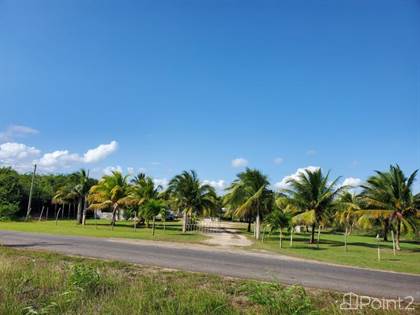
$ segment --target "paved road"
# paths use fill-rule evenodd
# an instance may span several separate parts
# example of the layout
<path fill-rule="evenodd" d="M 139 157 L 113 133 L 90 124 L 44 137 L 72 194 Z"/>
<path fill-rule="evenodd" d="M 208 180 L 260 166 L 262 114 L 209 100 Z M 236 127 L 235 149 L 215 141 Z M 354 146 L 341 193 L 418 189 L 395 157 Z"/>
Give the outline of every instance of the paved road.
<path fill-rule="evenodd" d="M 330 289 L 345 292 L 353 292 L 372 296 L 392 298 L 398 297 L 413 296 L 417 302 L 420 302 L 420 276 L 397 273 L 376 271 L 353 268 L 300 260 L 284 256 L 258 253 L 253 253 L 237 250 L 218 249 L 213 247 L 175 244 L 144 241 L 118 241 L 110 239 L 51 235 L 6 231 L 0 231 L 0 243 L 17 248 L 43 249 L 68 254 L 124 261 L 134 263 L 186 270 L 211 273 L 228 276 L 275 281 L 290 284 L 300 284 L 308 287 Z"/>

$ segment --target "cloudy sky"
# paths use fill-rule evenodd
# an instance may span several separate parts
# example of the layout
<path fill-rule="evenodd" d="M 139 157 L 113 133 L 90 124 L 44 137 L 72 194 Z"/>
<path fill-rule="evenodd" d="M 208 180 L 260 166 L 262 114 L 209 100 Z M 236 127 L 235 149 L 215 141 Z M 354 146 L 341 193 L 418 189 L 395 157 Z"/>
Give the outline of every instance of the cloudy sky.
<path fill-rule="evenodd" d="M 30 170 L 33 163 L 37 163 L 41 172 L 69 172 L 84 166 L 97 177 L 116 169 L 128 173 L 144 171 L 164 185 L 172 175 L 186 169 L 196 169 L 203 180 L 222 190 L 246 166 L 259 168 L 267 174 L 275 187 L 281 187 L 288 176 L 295 176 L 303 169 L 321 167 L 350 184 L 358 184 L 376 169 L 384 170 L 392 163 L 399 163 L 407 173 L 420 167 L 420 3 L 415 1 L 203 1 L 18 1 L 0 0 L 0 165 L 10 165 L 23 172 Z"/>

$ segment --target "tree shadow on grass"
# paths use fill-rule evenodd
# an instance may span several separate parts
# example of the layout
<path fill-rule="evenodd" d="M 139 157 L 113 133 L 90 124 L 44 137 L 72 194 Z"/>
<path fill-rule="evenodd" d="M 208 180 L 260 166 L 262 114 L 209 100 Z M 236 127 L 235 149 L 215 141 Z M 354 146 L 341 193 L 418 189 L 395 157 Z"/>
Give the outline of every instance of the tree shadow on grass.
<path fill-rule="evenodd" d="M 33 242 L 35 243 L 16 244 L 4 244 L 0 246 L 2 246 L 12 248 L 25 248 L 41 246 L 46 246 L 44 245 L 53 246 L 59 246 L 64 245 L 68 246 L 70 244 L 64 243 L 56 243 L 38 242 Z"/>

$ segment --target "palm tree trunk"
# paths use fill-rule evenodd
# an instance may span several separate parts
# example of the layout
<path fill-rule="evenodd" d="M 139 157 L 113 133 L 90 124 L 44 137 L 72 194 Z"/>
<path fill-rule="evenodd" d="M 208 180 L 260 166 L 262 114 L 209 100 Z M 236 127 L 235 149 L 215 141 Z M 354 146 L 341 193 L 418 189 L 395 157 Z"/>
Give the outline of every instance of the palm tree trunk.
<path fill-rule="evenodd" d="M 290 229 L 290 245 L 289 245 L 291 249 L 293 246 L 293 228 L 295 227 L 291 226 Z"/>
<path fill-rule="evenodd" d="M 116 213 L 118 206 L 119 205 L 114 205 L 112 215 L 111 227 L 113 231 L 114 228 L 116 219 Z"/>
<path fill-rule="evenodd" d="M 396 248 L 399 252 L 400 248 L 400 243 L 401 227 L 401 221 L 399 217 L 397 220 L 397 227 L 396 244 Z"/>
<path fill-rule="evenodd" d="M 255 225 L 255 236 L 256 240 L 259 240 L 260 238 L 260 215 L 258 210 L 257 213 Z"/>
<path fill-rule="evenodd" d="M 186 233 L 187 225 L 187 214 L 185 210 L 184 209 L 183 215 L 183 219 L 182 232 L 185 233 Z"/>
<path fill-rule="evenodd" d="M 82 212 L 83 202 L 83 198 L 79 198 L 78 203 L 77 209 L 77 213 L 76 220 L 78 224 L 81 224 L 82 222 Z"/>
<path fill-rule="evenodd" d="M 283 228 L 279 227 L 279 243 L 281 249 L 282 247 L 282 229 Z"/>
<path fill-rule="evenodd" d="M 385 218 L 387 219 L 384 219 L 384 223 L 383 238 L 384 241 L 388 241 L 388 237 L 387 239 L 389 228 L 389 218 Z"/>
<path fill-rule="evenodd" d="M 86 196 L 84 197 L 83 208 L 82 224 L 83 225 L 85 225 L 86 221 L 87 205 L 87 198 Z"/>
<path fill-rule="evenodd" d="M 344 237 L 344 242 L 345 250 L 347 253 L 347 239 L 348 231 L 348 227 L 346 226 Z"/>
<path fill-rule="evenodd" d="M 314 244 L 315 242 L 315 223 L 312 224 L 311 237 L 310 244 Z"/>

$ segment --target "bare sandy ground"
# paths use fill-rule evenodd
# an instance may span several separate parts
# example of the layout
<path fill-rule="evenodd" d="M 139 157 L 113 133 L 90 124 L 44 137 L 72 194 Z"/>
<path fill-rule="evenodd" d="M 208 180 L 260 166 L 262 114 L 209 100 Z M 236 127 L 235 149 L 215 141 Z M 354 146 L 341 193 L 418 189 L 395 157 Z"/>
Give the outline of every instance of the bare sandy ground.
<path fill-rule="evenodd" d="M 238 233 L 233 227 L 235 226 L 229 222 L 222 222 L 216 230 L 211 233 L 204 233 L 209 238 L 201 243 L 223 247 L 245 247 L 249 246 L 253 244 L 253 242 L 243 235 Z"/>

